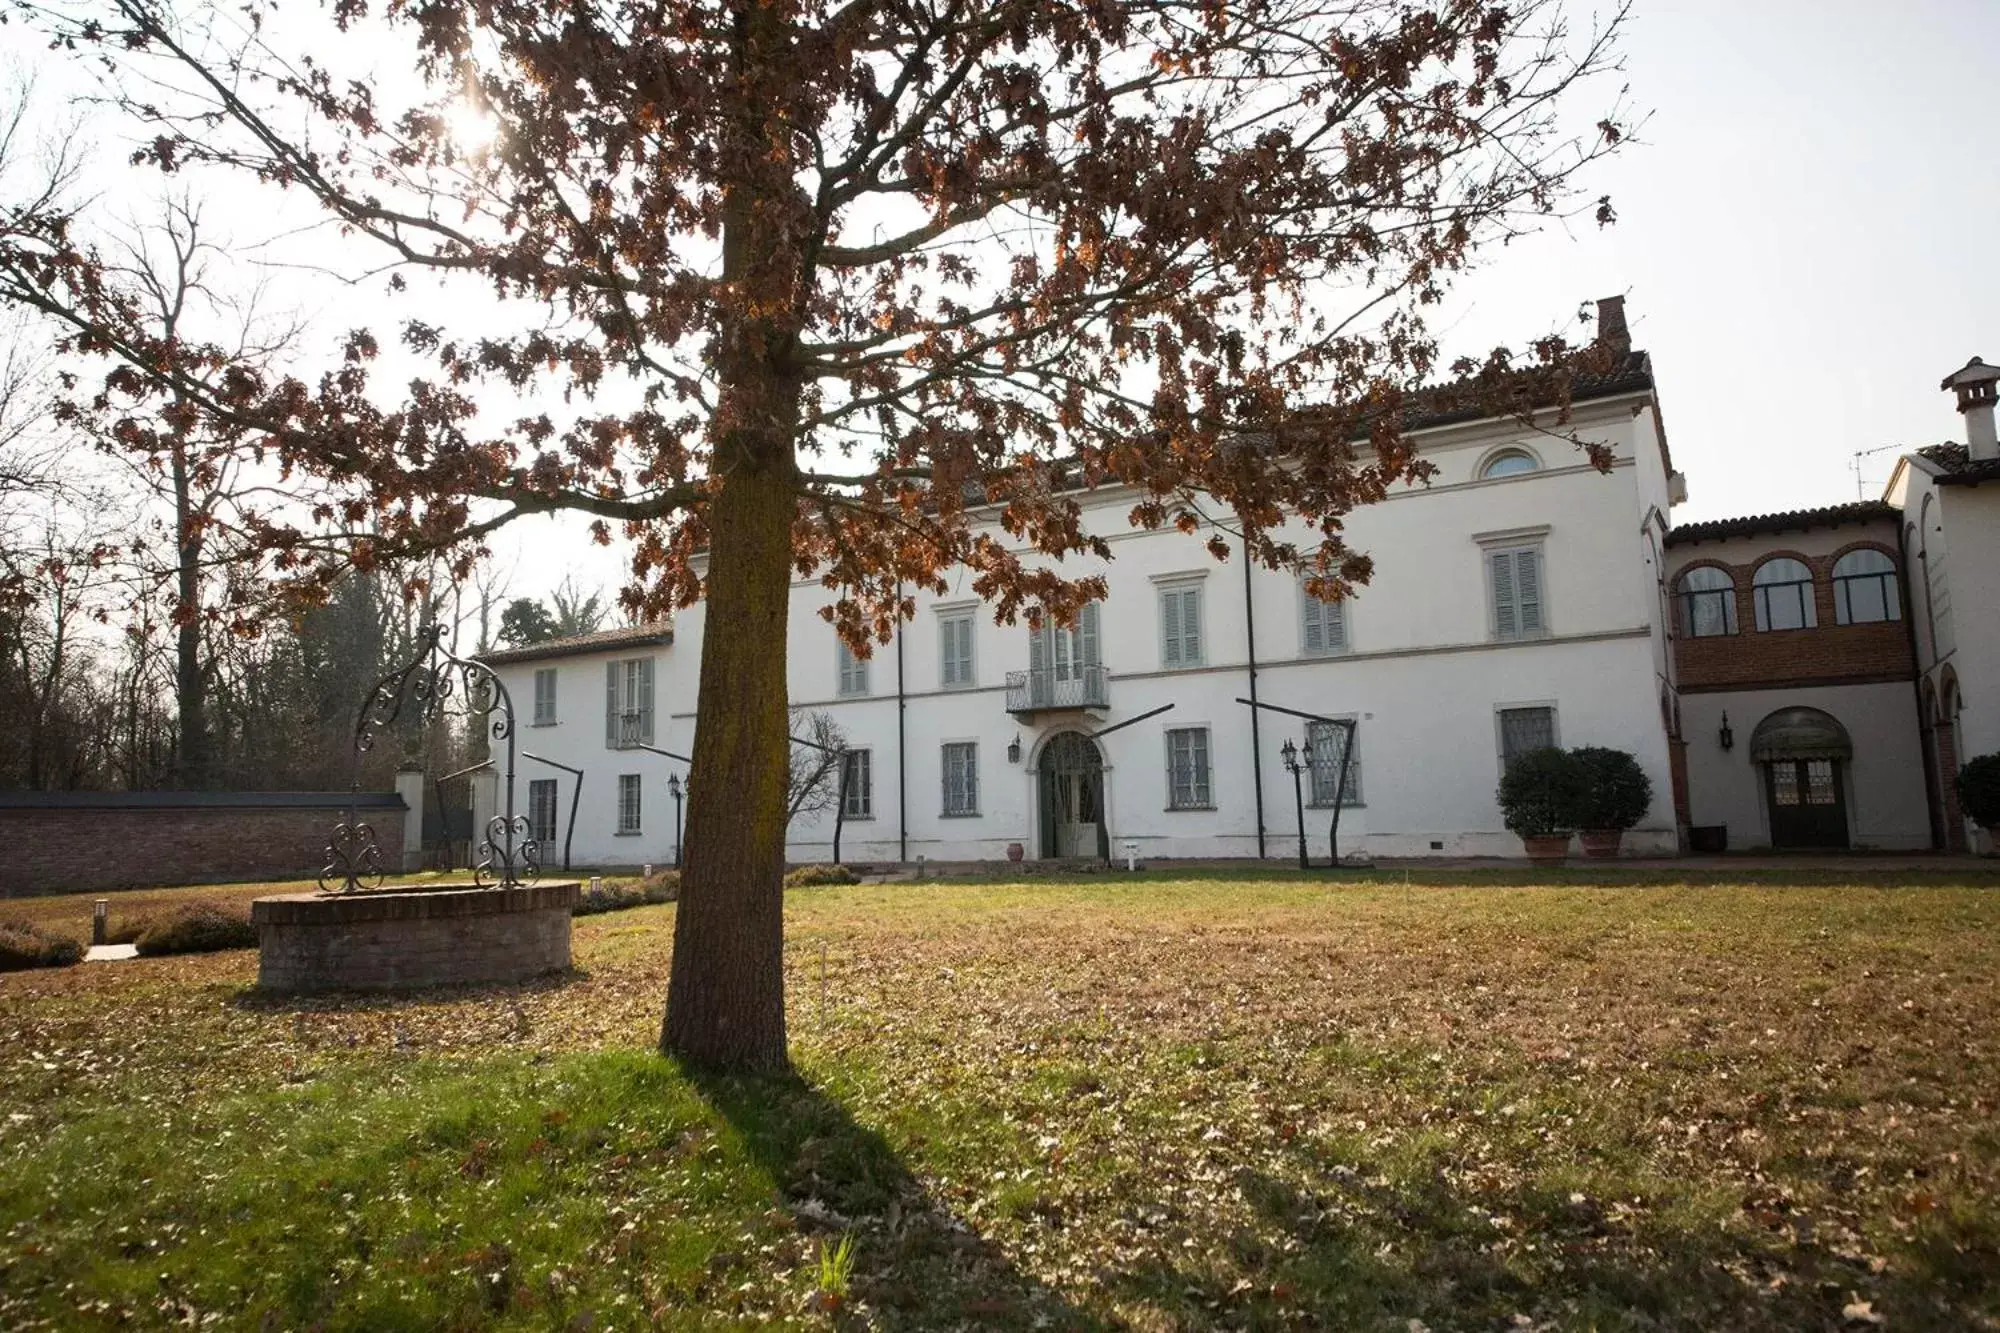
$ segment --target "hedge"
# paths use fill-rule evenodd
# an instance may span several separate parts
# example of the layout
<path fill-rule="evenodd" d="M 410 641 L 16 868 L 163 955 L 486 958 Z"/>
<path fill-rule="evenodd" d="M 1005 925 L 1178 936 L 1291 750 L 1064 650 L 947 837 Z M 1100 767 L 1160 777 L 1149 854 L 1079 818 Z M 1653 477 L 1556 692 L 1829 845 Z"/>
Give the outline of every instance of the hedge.
<path fill-rule="evenodd" d="M 213 902 L 196 902 L 175 907 L 164 915 L 146 920 L 134 939 L 138 954 L 145 957 L 220 951 L 257 946 L 257 937 L 246 910 Z"/>
<path fill-rule="evenodd" d="M 50 967 L 66 967 L 81 962 L 86 949 L 79 941 L 25 921 L 0 923 L 0 972 Z"/>

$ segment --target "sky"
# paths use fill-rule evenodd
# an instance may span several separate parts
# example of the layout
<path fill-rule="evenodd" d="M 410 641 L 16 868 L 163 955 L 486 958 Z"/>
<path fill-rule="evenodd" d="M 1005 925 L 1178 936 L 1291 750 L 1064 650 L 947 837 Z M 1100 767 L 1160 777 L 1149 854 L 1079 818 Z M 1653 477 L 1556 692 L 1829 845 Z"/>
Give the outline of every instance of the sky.
<path fill-rule="evenodd" d="M 1857 498 L 1854 451 L 1962 439 L 1961 422 L 1938 381 L 1975 354 L 2000 361 L 2000 268 L 1994 265 L 2000 170 L 1993 148 L 2000 5 L 1992 0 L 1817 0 L 1638 0 L 1624 47 L 1632 99 L 1650 112 L 1638 143 L 1593 178 L 1612 196 L 1620 221 L 1602 233 L 1587 220 L 1509 248 L 1459 289 L 1438 329 L 1446 346 L 1465 351 L 1519 338 L 1521 328 L 1591 298 L 1624 293 L 1635 343 L 1652 354 L 1670 449 L 1690 488 L 1675 522 L 1839 503 Z M 1866 496 L 1878 496 L 1897 455 L 1893 449 L 1860 460 Z"/>
<path fill-rule="evenodd" d="M 1623 46 L 1630 102 L 1646 116 L 1636 141 L 1580 182 L 1590 196 L 1610 194 L 1620 221 L 1602 230 L 1587 215 L 1483 256 L 1480 269 L 1462 279 L 1432 323 L 1448 359 L 1566 327 L 1582 302 L 1622 293 L 1636 344 L 1652 353 L 1670 448 L 1690 487 L 1675 522 L 1837 503 L 1879 493 L 1900 448 L 1962 437 L 1960 422 L 1938 380 L 1976 353 L 2000 361 L 2000 269 L 1986 255 L 2000 202 L 2000 164 L 1989 151 L 1994 54 L 2000 51 L 2000 0 L 1637 0 Z M 494 543 L 515 595 L 544 595 L 566 575 L 609 591 L 623 581 L 623 554 L 589 547 L 571 520 L 529 520 Z M 1574 23 L 1588 24 L 1591 0 L 1572 0 Z M 1855 451 L 1884 450 L 1863 458 L 1857 493 Z"/>

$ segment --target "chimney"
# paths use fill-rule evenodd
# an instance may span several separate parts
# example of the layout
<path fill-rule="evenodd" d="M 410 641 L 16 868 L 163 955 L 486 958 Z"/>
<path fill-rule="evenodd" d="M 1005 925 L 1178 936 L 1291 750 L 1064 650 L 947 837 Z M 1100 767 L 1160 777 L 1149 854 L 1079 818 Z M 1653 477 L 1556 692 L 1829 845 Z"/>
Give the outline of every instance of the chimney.
<path fill-rule="evenodd" d="M 1628 354 L 1632 349 L 1632 342 L 1624 311 L 1624 296 L 1600 298 L 1597 303 L 1597 328 L 1596 343 L 1621 356 Z"/>
<path fill-rule="evenodd" d="M 1988 366 L 1976 355 L 1964 367 L 1945 378 L 1939 388 L 1955 390 L 1958 411 L 1966 417 L 1967 452 L 1973 461 L 1988 462 L 2000 460 L 2000 436 L 1996 436 L 1995 413 L 1996 398 L 2000 398 L 2000 367 Z"/>

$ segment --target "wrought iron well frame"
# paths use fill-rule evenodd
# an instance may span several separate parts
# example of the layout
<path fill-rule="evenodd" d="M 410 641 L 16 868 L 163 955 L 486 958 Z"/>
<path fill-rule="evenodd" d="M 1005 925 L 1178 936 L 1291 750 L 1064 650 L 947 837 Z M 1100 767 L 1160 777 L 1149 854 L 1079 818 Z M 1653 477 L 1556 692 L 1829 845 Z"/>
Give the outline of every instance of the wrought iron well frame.
<path fill-rule="evenodd" d="M 490 818 L 473 867 L 474 885 L 514 888 L 540 877 L 540 852 L 526 814 L 515 813 L 516 725 L 511 695 L 495 671 L 484 663 L 456 655 L 444 644 L 445 628 L 434 622 L 419 629 L 417 651 L 405 665 L 379 678 L 364 699 L 354 727 L 352 780 L 346 820 L 335 827 L 318 883 L 322 893 L 349 893 L 380 886 L 386 875 L 374 829 L 358 818 L 361 764 L 379 733 L 401 720 L 406 703 L 415 704 L 415 718 L 425 727 L 452 715 L 479 719 L 491 743 L 504 743 L 503 810 Z"/>

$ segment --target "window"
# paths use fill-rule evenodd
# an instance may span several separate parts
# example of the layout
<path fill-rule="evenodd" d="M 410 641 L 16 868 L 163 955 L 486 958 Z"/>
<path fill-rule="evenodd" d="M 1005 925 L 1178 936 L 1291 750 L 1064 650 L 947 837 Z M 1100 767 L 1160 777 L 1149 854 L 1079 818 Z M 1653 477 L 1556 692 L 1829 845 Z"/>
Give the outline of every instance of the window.
<path fill-rule="evenodd" d="M 1345 652 L 1349 647 L 1345 614 L 1346 602 L 1322 600 L 1301 586 L 1302 623 L 1301 634 L 1301 655 L 1316 656 Z"/>
<path fill-rule="evenodd" d="M 1735 585 L 1729 572 L 1713 566 L 1702 566 L 1686 571 L 1679 583 L 1684 633 L 1689 637 L 1729 636 L 1738 632 Z"/>
<path fill-rule="evenodd" d="M 1087 670 L 1100 666 L 1099 631 L 1099 605 L 1093 601 L 1082 607 L 1073 626 L 1066 629 L 1048 621 L 1030 637 L 1031 671 L 1050 671 L 1056 681 L 1081 680 Z"/>
<path fill-rule="evenodd" d="M 556 704 L 556 690 L 557 672 L 555 668 L 544 668 L 535 670 L 533 680 L 533 725 L 540 726 L 552 725 L 557 721 Z"/>
<path fill-rule="evenodd" d="M 1837 623 L 1842 625 L 1900 620 L 1900 606 L 1894 561 L 1885 552 L 1863 547 L 1843 555 L 1833 566 L 1833 586 Z"/>
<path fill-rule="evenodd" d="M 1538 637 L 1546 631 L 1543 607 L 1540 546 L 1487 551 L 1485 556 L 1489 573 L 1495 638 L 1505 640 Z"/>
<path fill-rule="evenodd" d="M 939 620 L 941 661 L 940 670 L 940 685 L 944 688 L 963 688 L 975 685 L 973 640 L 975 620 L 970 612 L 943 614 Z"/>
<path fill-rule="evenodd" d="M 617 831 L 619 835 L 633 835 L 641 832 L 641 777 L 637 774 L 625 774 L 618 777 L 618 824 Z"/>
<path fill-rule="evenodd" d="M 1816 627 L 1816 620 L 1811 571 L 1803 562 L 1786 557 L 1769 559 L 1757 569 L 1753 577 L 1756 623 L 1758 631 L 1786 630 Z"/>
<path fill-rule="evenodd" d="M 1358 727 L 1329 720 L 1307 723 L 1306 740 L 1312 751 L 1310 804 L 1320 807 L 1332 807 L 1338 797 L 1343 807 L 1359 806 L 1362 802 L 1361 768 L 1358 750 Z M 1343 751 L 1346 771 L 1345 787 L 1340 786 Z"/>
<path fill-rule="evenodd" d="M 532 779 L 529 783 L 529 813 L 532 838 L 546 848 L 555 841 L 557 820 L 557 779 Z"/>
<path fill-rule="evenodd" d="M 943 790 L 943 815 L 954 817 L 977 815 L 978 809 L 977 744 L 973 742 L 951 742 L 942 746 Z"/>
<path fill-rule="evenodd" d="M 607 662 L 607 746 L 614 748 L 630 748 L 654 743 L 653 709 L 654 661 L 649 658 L 636 658 Z"/>
<path fill-rule="evenodd" d="M 1557 745 L 1556 711 L 1551 705 L 1504 707 L 1498 710 L 1501 764 L 1503 772 L 1518 756 L 1533 750 Z"/>
<path fill-rule="evenodd" d="M 841 696 L 860 696 L 869 694 L 868 659 L 857 657 L 844 639 L 837 639 L 837 694 Z"/>
<path fill-rule="evenodd" d="M 1161 636 L 1161 664 L 1163 668 L 1200 666 L 1203 660 L 1202 639 L 1201 588 L 1199 584 L 1180 584 L 1161 588 L 1160 595 Z"/>
<path fill-rule="evenodd" d="M 845 757 L 844 792 L 844 819 L 872 819 L 872 769 L 871 752 L 867 750 L 848 751 Z"/>
<path fill-rule="evenodd" d="M 1480 479 L 1490 479 L 1534 472 L 1539 469 L 1539 463 L 1532 454 L 1520 449 L 1507 449 L 1498 452 L 1489 457 L 1480 469 Z"/>
<path fill-rule="evenodd" d="M 1167 729 L 1166 734 L 1168 752 L 1169 808 L 1175 810 L 1212 808 L 1209 751 L 1209 733 L 1206 727 Z"/>

